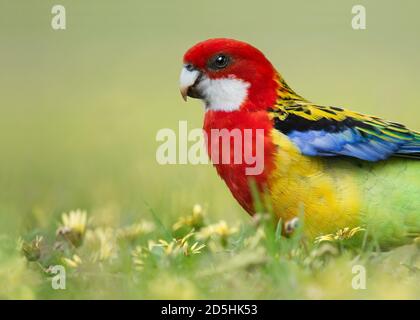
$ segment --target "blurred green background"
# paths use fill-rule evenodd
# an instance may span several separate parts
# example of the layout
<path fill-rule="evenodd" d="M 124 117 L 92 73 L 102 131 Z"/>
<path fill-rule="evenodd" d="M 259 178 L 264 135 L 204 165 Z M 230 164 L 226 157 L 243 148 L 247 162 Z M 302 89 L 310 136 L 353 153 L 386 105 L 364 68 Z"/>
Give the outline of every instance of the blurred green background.
<path fill-rule="evenodd" d="M 150 207 L 165 221 L 188 212 L 194 203 L 204 204 L 213 219 L 223 218 L 228 221 L 244 221 L 249 218 L 236 203 L 211 166 L 175 165 L 160 166 L 155 159 L 157 131 L 162 128 L 177 129 L 179 120 L 187 120 L 190 128 L 202 126 L 203 110 L 199 101 L 183 102 L 178 91 L 178 78 L 184 52 L 196 42 L 213 37 L 231 37 L 249 42 L 263 51 L 294 89 L 308 99 L 322 104 L 341 105 L 360 112 L 372 114 L 403 123 L 414 129 L 420 129 L 419 110 L 420 77 L 419 2 L 415 0 L 401 2 L 391 1 L 278 1 L 125 1 L 75 0 L 45 1 L 0 0 L 0 234 L 17 235 L 30 228 L 54 225 L 62 212 L 78 208 L 86 209 L 96 220 L 104 224 L 129 223 L 141 217 L 150 215 Z M 351 28 L 351 7 L 356 4 L 364 4 L 367 11 L 367 30 L 356 31 Z M 65 5 L 68 29 L 56 32 L 50 27 L 53 4 Z"/>

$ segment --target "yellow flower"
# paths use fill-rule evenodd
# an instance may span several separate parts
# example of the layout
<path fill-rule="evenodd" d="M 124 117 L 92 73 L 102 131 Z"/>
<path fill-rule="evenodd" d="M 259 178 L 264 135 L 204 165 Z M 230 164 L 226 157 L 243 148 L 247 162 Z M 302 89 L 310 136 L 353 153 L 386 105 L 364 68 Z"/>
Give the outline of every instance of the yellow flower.
<path fill-rule="evenodd" d="M 77 255 L 75 253 L 71 259 L 67 258 L 62 258 L 63 263 L 67 265 L 68 267 L 75 268 L 79 267 L 81 265 L 82 261 L 80 257 Z"/>
<path fill-rule="evenodd" d="M 330 242 L 334 241 L 335 237 L 335 235 L 333 234 L 328 234 L 326 235 L 319 236 L 315 239 L 315 243 L 320 243 L 326 241 Z"/>
<path fill-rule="evenodd" d="M 213 236 L 219 236 L 222 238 L 226 238 L 235 233 L 239 231 L 237 227 L 229 227 L 225 221 L 221 220 L 220 222 L 213 224 L 203 228 L 198 232 L 197 233 L 196 238 L 199 239 L 204 240 L 208 239 Z"/>
<path fill-rule="evenodd" d="M 136 239 L 140 236 L 150 233 L 155 229 L 155 225 L 151 222 L 147 221 L 141 221 L 141 222 L 122 228 L 118 230 L 117 231 L 117 238 L 121 240 L 121 239 L 125 239 L 130 241 L 134 241 Z"/>
<path fill-rule="evenodd" d="M 86 235 L 86 239 L 87 245 L 91 247 L 91 251 L 93 252 L 93 261 L 104 261 L 116 258 L 117 254 L 117 247 L 115 234 L 113 229 L 109 228 L 97 228 L 94 230 L 89 230 Z"/>
<path fill-rule="evenodd" d="M 199 244 L 198 242 L 194 242 L 193 245 L 189 246 L 188 239 L 192 237 L 195 233 L 191 232 L 181 239 L 177 240 L 175 240 L 175 242 L 178 246 L 182 248 L 184 255 L 187 256 L 201 253 L 201 249 L 202 249 L 206 246 L 203 244 Z"/>
<path fill-rule="evenodd" d="M 57 231 L 57 236 L 61 236 L 63 237 L 76 247 L 78 247 L 82 244 L 86 229 L 87 223 L 87 215 L 86 211 L 83 211 L 79 209 L 72 212 L 71 210 L 68 214 L 63 212 L 62 217 L 62 223 L 59 227 Z"/>
<path fill-rule="evenodd" d="M 79 209 L 78 209 L 74 211 L 70 211 L 68 214 L 64 213 L 62 215 L 62 222 L 64 227 L 67 227 L 76 231 L 79 233 L 83 234 L 85 232 L 87 221 L 87 215 L 86 211 L 83 211 Z"/>
<path fill-rule="evenodd" d="M 350 229 L 349 227 L 345 227 L 345 228 L 339 230 L 334 234 L 329 234 L 320 236 L 315 239 L 315 243 L 320 243 L 326 241 L 330 242 L 346 240 L 351 238 L 361 231 L 365 231 L 365 229 L 361 227 L 357 227 Z"/>
<path fill-rule="evenodd" d="M 201 205 L 199 204 L 195 204 L 193 207 L 193 213 L 194 215 L 198 215 L 203 213 L 203 209 Z"/>
<path fill-rule="evenodd" d="M 204 212 L 202 206 L 198 204 L 194 205 L 194 206 L 192 210 L 192 214 L 188 216 L 184 216 L 179 218 L 178 220 L 172 227 L 174 231 L 178 230 L 184 227 L 186 227 L 189 229 L 193 229 L 197 230 L 203 227 L 204 225 Z"/>
<path fill-rule="evenodd" d="M 23 239 L 19 239 L 18 241 L 18 245 L 19 249 L 24 255 L 28 261 L 36 261 L 40 258 L 41 254 L 41 245 L 43 240 L 43 236 L 36 236 L 34 240 L 33 240 L 29 243 L 24 241 Z"/>
<path fill-rule="evenodd" d="M 174 239 L 169 242 L 165 240 L 160 239 L 157 243 L 153 241 L 149 241 L 148 249 L 151 253 L 154 249 L 159 248 L 163 251 L 164 255 L 169 256 L 177 256 L 181 254 L 188 256 L 197 254 L 201 253 L 201 250 L 206 246 L 203 244 L 198 243 L 200 242 L 194 242 L 191 246 L 188 240 L 194 235 L 193 231 L 188 234 L 180 239 Z"/>

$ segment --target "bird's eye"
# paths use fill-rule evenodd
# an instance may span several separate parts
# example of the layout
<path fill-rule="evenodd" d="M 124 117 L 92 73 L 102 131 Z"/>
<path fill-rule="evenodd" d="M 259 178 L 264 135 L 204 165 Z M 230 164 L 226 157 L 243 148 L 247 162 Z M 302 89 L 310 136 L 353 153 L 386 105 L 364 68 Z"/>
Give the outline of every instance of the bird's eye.
<path fill-rule="evenodd" d="M 189 71 L 193 71 L 194 70 L 194 66 L 192 64 L 188 63 L 189 64 L 185 64 L 185 68 Z"/>
<path fill-rule="evenodd" d="M 209 66 L 211 69 L 218 70 L 225 68 L 229 63 L 230 61 L 229 57 L 223 54 L 218 54 L 211 60 Z"/>

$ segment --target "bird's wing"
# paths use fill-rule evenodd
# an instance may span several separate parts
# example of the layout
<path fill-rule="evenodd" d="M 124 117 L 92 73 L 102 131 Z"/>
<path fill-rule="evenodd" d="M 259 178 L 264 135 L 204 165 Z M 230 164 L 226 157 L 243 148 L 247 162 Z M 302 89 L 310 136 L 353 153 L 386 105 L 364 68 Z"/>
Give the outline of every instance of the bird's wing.
<path fill-rule="evenodd" d="M 377 161 L 385 159 L 391 156 L 400 156 L 420 159 L 420 133 L 411 130 L 400 124 L 383 120 L 376 117 L 364 115 L 337 107 L 327 107 L 315 105 L 306 101 L 280 100 L 269 112 L 275 128 L 290 138 L 303 154 L 310 156 L 335 156 L 342 155 L 370 161 Z"/>

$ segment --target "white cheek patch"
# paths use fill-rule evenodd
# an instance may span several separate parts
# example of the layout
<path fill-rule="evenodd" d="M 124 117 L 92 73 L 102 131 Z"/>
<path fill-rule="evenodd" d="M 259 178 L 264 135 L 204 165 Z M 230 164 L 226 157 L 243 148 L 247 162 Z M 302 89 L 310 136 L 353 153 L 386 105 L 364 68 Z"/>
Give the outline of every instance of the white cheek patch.
<path fill-rule="evenodd" d="M 216 79 L 203 78 L 197 86 L 197 88 L 203 94 L 206 110 L 233 111 L 238 110 L 246 99 L 248 94 L 249 83 L 233 77 Z"/>

